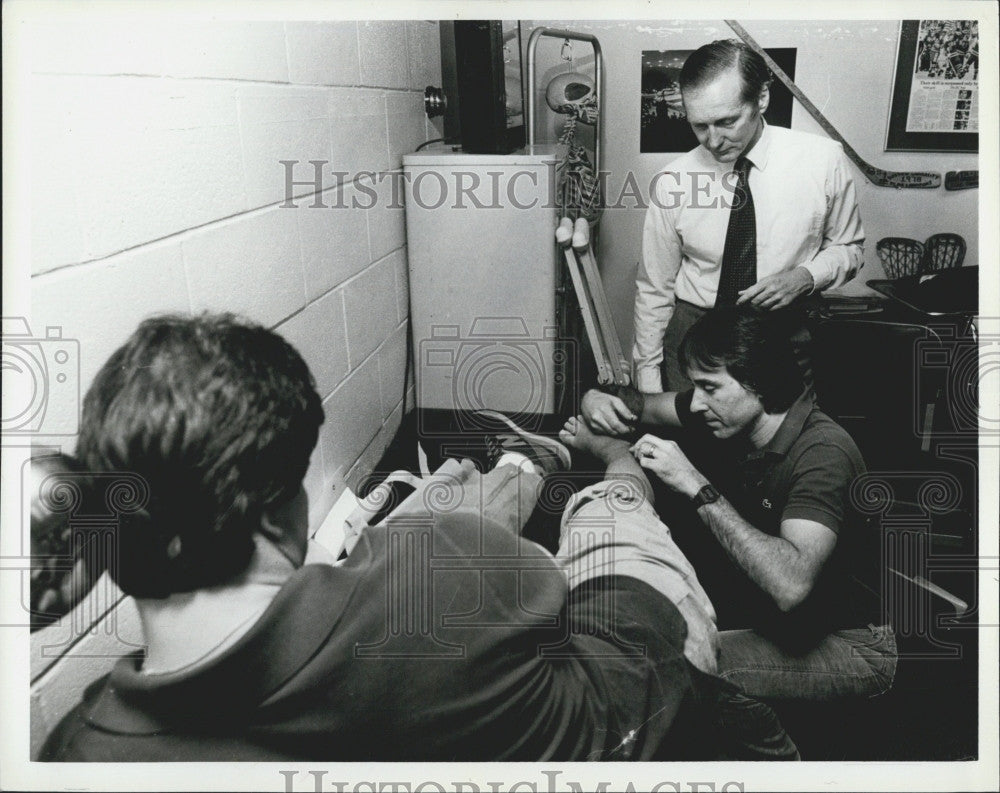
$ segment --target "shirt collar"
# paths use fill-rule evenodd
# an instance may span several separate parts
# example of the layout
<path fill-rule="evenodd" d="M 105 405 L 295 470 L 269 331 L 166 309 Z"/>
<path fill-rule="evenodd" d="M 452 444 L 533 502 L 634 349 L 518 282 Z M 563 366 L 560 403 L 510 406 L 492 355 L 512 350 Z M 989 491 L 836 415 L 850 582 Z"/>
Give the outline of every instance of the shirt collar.
<path fill-rule="evenodd" d="M 763 125 L 761 135 L 749 151 L 745 152 L 744 156 L 751 161 L 752 165 L 761 170 L 766 168 L 769 157 L 773 136 L 766 121 L 762 118 Z"/>
<path fill-rule="evenodd" d="M 752 451 L 747 457 L 747 461 L 759 459 L 769 456 L 784 457 L 801 433 L 806 420 L 815 406 L 813 395 L 807 388 L 796 400 L 788 410 L 777 431 L 767 444 L 762 449 Z"/>
<path fill-rule="evenodd" d="M 106 683 L 95 684 L 82 714 L 88 723 L 109 731 L 130 734 L 154 734 L 187 717 L 207 723 L 215 719 L 225 722 L 248 718 L 248 713 L 292 677 L 318 653 L 341 618 L 361 577 L 329 565 L 309 564 L 295 571 L 254 626 L 210 665 L 176 672 L 149 675 L 142 672 L 142 651 L 118 660 Z M 363 569 L 370 563 L 371 552 L 358 553 L 358 566 Z"/>
<path fill-rule="evenodd" d="M 751 162 L 753 167 L 764 170 L 769 160 L 770 152 L 773 141 L 773 134 L 770 130 L 768 124 L 762 118 L 763 126 L 761 134 L 757 141 L 745 155 Z M 735 170 L 735 163 L 720 163 L 714 159 L 709 151 L 703 146 L 699 144 L 698 149 L 698 155 L 705 166 L 715 169 L 719 174 L 727 173 Z"/>

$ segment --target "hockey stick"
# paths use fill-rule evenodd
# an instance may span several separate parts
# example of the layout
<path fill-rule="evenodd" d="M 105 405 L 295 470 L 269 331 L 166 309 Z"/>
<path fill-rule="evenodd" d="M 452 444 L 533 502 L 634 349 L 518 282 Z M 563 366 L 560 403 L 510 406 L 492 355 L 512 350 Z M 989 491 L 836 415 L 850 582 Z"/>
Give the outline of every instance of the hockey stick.
<path fill-rule="evenodd" d="M 614 383 L 628 386 L 630 378 L 626 373 L 630 371 L 629 363 L 623 355 L 606 295 L 591 246 L 585 250 L 577 253 L 600 326 L 609 366 Z"/>
<path fill-rule="evenodd" d="M 567 246 L 563 251 L 581 311 L 583 315 L 585 327 L 598 370 L 598 383 L 605 384 L 616 382 L 610 366 L 610 358 L 606 352 L 601 331 L 596 317 L 596 313 L 584 281 L 576 255 L 571 247 Z"/>
<path fill-rule="evenodd" d="M 979 172 L 970 170 L 968 171 L 950 171 L 945 174 L 945 189 L 950 191 L 979 188 Z"/>
<path fill-rule="evenodd" d="M 847 155 L 871 183 L 877 186 L 901 188 L 938 188 L 941 184 L 941 174 L 926 172 L 905 172 L 889 171 L 875 167 L 867 162 L 849 145 L 832 124 L 738 22 L 731 20 L 725 21 L 742 40 L 762 58 L 778 80 L 788 89 L 831 138 L 841 143 Z"/>

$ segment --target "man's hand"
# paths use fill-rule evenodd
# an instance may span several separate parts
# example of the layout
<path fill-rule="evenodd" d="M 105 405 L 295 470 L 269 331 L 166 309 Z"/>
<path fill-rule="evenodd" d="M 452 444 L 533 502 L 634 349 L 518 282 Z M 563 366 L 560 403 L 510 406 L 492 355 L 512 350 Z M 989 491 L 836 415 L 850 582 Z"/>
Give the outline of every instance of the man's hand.
<path fill-rule="evenodd" d="M 637 442 L 630 449 L 640 466 L 651 471 L 674 491 L 693 498 L 703 486 L 710 482 L 700 473 L 688 459 L 675 441 L 661 439 L 647 433 Z"/>
<path fill-rule="evenodd" d="M 599 434 L 617 436 L 628 434 L 634 430 L 634 423 L 640 419 L 627 407 L 622 399 L 595 389 L 591 389 L 585 394 L 581 403 L 581 412 L 588 427 L 594 432 Z"/>
<path fill-rule="evenodd" d="M 773 310 L 786 307 L 801 295 L 810 293 L 815 285 L 812 275 L 805 267 L 797 266 L 791 270 L 764 277 L 752 286 L 739 292 L 737 305 L 747 303 L 764 309 Z"/>

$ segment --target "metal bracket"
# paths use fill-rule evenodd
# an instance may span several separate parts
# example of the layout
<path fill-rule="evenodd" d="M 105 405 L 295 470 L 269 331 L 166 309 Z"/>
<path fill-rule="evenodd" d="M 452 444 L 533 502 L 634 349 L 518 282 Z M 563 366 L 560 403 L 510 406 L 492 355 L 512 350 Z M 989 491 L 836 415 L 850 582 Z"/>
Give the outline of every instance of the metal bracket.
<path fill-rule="evenodd" d="M 598 39 L 592 35 L 559 29 L 542 27 L 534 30 L 530 35 L 527 50 L 527 100 L 526 111 L 527 143 L 530 148 L 535 144 L 536 97 L 535 74 L 535 54 L 538 41 L 543 36 L 587 42 L 592 45 L 595 56 L 595 82 L 598 105 L 598 112 L 594 132 L 594 168 L 596 173 L 600 175 L 601 155 L 601 114 L 600 109 L 603 105 L 603 59 L 602 52 Z"/>

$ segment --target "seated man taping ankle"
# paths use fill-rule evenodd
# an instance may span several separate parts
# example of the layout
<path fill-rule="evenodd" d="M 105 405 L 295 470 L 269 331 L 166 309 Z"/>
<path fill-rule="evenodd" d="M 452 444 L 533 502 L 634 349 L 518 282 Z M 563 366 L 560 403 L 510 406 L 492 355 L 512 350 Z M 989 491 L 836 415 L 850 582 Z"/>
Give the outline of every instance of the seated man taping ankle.
<path fill-rule="evenodd" d="M 856 549 L 863 544 L 860 521 L 851 519 L 850 484 L 866 469 L 855 444 L 844 430 L 814 406 L 786 338 L 767 315 L 747 307 L 717 309 L 698 320 L 681 343 L 680 358 L 695 388 L 684 393 L 644 394 L 626 390 L 616 395 L 593 389 L 583 396 L 583 419 L 594 431 L 616 435 L 631 433 L 639 422 L 654 428 L 678 428 L 687 433 L 684 451 L 676 442 L 645 433 L 632 448 L 643 468 L 653 472 L 681 502 L 668 518 L 682 548 L 691 555 L 693 545 L 712 546 L 725 552 L 713 571 L 692 555 L 702 580 L 719 613 L 720 633 L 719 675 L 753 698 L 819 700 L 851 695 L 872 696 L 888 690 L 895 672 L 896 654 L 892 629 L 882 624 L 880 603 L 857 582 L 856 571 L 867 565 Z M 745 697 L 733 719 L 742 720 L 747 709 L 758 709 L 766 721 L 774 716 Z M 697 467 L 688 457 L 699 454 Z M 691 535 L 680 536 L 684 524 Z"/>

